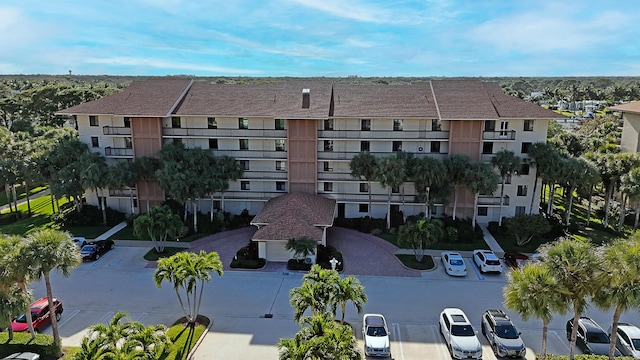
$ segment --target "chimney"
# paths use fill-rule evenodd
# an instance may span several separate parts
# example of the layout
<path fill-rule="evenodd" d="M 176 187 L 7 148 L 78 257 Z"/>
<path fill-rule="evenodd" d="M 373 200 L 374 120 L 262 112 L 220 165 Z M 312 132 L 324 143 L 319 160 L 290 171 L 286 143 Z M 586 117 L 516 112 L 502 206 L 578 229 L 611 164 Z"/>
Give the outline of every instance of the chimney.
<path fill-rule="evenodd" d="M 304 109 L 308 109 L 310 106 L 310 89 L 306 88 L 302 90 L 302 108 Z"/>

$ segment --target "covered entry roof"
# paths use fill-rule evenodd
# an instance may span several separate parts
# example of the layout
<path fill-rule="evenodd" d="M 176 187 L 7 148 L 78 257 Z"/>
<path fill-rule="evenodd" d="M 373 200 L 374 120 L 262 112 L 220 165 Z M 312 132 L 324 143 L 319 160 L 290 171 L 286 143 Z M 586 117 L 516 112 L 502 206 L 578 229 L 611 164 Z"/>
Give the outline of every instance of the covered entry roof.
<path fill-rule="evenodd" d="M 270 199 L 258 215 L 256 215 L 251 223 L 259 228 L 251 239 L 256 241 L 285 240 L 305 236 L 318 241 L 322 241 L 323 229 L 333 225 L 336 201 L 318 195 L 296 192 Z"/>

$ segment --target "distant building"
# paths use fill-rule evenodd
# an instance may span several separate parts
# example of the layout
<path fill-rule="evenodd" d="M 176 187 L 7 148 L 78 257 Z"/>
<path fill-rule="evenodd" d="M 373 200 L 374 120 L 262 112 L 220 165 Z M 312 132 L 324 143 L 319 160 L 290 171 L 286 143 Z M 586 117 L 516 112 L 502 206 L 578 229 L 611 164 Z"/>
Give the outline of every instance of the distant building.
<path fill-rule="evenodd" d="M 622 152 L 637 153 L 640 151 L 640 101 L 637 101 L 615 106 L 609 109 L 613 111 L 618 111 L 622 113 L 622 117 L 623 127 L 620 145 Z"/>

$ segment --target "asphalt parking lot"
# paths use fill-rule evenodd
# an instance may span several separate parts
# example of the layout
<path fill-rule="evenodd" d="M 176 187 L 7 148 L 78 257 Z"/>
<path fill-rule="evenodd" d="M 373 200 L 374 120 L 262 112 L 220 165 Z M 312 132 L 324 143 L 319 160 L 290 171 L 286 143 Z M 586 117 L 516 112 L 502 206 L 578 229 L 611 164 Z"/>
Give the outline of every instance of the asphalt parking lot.
<path fill-rule="evenodd" d="M 438 266 L 434 271 L 424 272 L 420 277 L 357 276 L 365 287 L 369 300 L 364 307 L 364 312 L 383 313 L 391 329 L 393 359 L 419 359 L 427 357 L 431 359 L 450 359 L 437 325 L 440 311 L 446 307 L 459 307 L 466 313 L 479 332 L 481 312 L 489 308 L 502 308 L 502 289 L 507 280 L 506 274 L 479 274 L 470 258 L 465 258 L 469 274 L 463 278 L 450 277 L 444 272 L 439 259 L 434 259 Z M 282 271 L 271 272 L 253 271 L 227 271 L 222 278 L 215 277 L 206 286 L 201 312 L 213 321 L 210 331 L 196 352 L 194 359 L 224 358 L 229 359 L 266 358 L 277 359 L 278 353 L 275 345 L 280 338 L 293 336 L 299 328 L 293 320 L 293 310 L 289 303 L 289 290 L 301 284 L 302 273 Z M 130 319 L 137 320 L 147 325 L 162 323 L 170 325 L 182 315 L 176 296 L 168 283 L 158 290 L 153 281 L 153 271 L 142 258 L 148 249 L 118 247 L 94 262 L 85 262 L 73 270 L 69 279 L 52 273 L 52 286 L 55 296 L 61 299 L 65 309 L 59 326 L 64 345 L 78 345 L 91 324 L 107 323 L 118 310 L 127 312 Z M 508 312 L 529 349 L 527 358 L 533 359 L 533 352 L 540 349 L 542 323 L 538 320 L 522 321 L 518 315 Z M 571 314 L 556 315 L 549 327 L 548 353 L 568 354 L 568 344 L 564 335 L 564 324 Z M 361 317 L 349 303 L 345 320 L 352 325 L 362 348 Z M 607 329 L 612 313 L 600 311 L 592 307 L 585 313 Z M 485 359 L 495 359 L 486 340 L 480 332 L 478 336 L 483 345 Z M 639 324 L 638 313 L 622 314 L 621 320 Z M 45 296 L 44 284 L 34 283 L 34 297 Z M 272 314 L 272 318 L 265 318 L 264 314 Z M 42 332 L 51 333 L 49 327 Z"/>

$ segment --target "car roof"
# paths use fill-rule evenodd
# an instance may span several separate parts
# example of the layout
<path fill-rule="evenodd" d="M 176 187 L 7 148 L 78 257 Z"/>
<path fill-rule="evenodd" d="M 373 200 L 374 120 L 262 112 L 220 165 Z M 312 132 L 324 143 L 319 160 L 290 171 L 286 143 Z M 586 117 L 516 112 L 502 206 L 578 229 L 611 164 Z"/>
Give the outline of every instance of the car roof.
<path fill-rule="evenodd" d="M 634 338 L 640 338 L 640 328 L 632 324 L 624 323 L 618 323 L 618 328 L 625 332 L 629 337 Z"/>
<path fill-rule="evenodd" d="M 366 326 L 385 326 L 385 321 L 383 315 L 379 314 L 364 314 L 364 319 Z"/>
<path fill-rule="evenodd" d="M 33 302 L 30 306 L 31 309 L 41 309 L 44 307 L 48 306 L 48 300 L 45 296 L 44 298 L 41 298 Z M 53 301 L 55 302 L 58 300 L 54 296 Z"/>
<path fill-rule="evenodd" d="M 15 353 L 1 359 L 11 359 L 26 360 L 30 360 L 39 359 L 40 355 L 35 353 L 27 352 L 23 352 L 19 353 Z"/>
<path fill-rule="evenodd" d="M 512 325 L 512 323 L 510 319 L 507 314 L 503 311 L 498 309 L 490 309 L 485 312 L 489 314 L 490 314 L 496 324 L 505 325 Z"/>
<path fill-rule="evenodd" d="M 604 332 L 604 331 L 595 321 L 588 317 L 580 317 L 579 319 L 579 323 L 582 324 L 587 331 L 595 331 Z"/>
<path fill-rule="evenodd" d="M 457 258 L 462 259 L 462 257 L 460 253 L 456 252 L 445 251 L 440 255 L 448 255 L 450 259 L 451 258 Z"/>
<path fill-rule="evenodd" d="M 443 311 L 444 315 L 445 314 L 450 318 L 453 323 L 463 323 L 465 324 L 470 323 L 466 315 L 461 309 L 455 308 L 445 308 Z"/>

